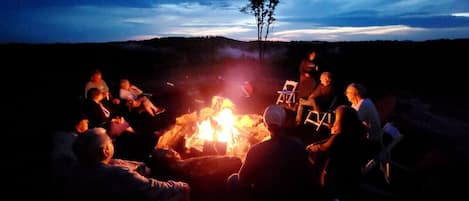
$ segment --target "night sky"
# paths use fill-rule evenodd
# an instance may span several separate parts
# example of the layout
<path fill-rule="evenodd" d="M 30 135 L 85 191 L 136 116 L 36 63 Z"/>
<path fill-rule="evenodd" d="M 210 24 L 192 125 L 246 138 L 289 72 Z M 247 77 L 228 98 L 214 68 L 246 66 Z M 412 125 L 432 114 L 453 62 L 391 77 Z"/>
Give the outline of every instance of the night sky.
<path fill-rule="evenodd" d="M 66 43 L 119 41 L 149 39 L 149 38 L 179 36 L 185 37 L 198 36 L 222 36 L 238 40 L 248 41 L 256 39 L 256 26 L 254 16 L 240 12 L 240 8 L 247 4 L 249 0 L 55 0 L 2 0 L 0 4 L 0 43 L 13 42 L 38 43 L 49 43 L 62 42 Z M 280 0 L 276 10 L 276 21 L 270 36 L 270 40 L 291 41 L 347 41 L 370 40 L 412 40 L 417 41 L 441 39 L 469 38 L 469 0 Z"/>

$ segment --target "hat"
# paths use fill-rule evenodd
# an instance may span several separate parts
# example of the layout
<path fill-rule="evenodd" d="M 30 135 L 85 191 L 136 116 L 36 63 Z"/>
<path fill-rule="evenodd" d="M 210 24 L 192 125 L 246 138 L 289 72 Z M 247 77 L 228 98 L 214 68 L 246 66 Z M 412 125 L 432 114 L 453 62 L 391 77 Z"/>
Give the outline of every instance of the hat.
<path fill-rule="evenodd" d="M 285 109 L 281 106 L 276 104 L 272 105 L 271 105 L 266 108 L 263 115 L 264 122 L 267 126 L 272 125 L 283 126 L 285 122 L 286 117 L 286 113 Z"/>

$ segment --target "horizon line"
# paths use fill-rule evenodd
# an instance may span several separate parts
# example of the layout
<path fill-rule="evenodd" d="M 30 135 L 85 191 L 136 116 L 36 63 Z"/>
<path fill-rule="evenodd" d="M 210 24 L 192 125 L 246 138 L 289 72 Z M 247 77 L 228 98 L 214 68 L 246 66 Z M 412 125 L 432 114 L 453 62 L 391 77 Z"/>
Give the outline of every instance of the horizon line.
<path fill-rule="evenodd" d="M 106 41 L 70 42 L 0 42 L 0 45 L 16 44 L 35 45 L 42 45 L 65 44 L 96 44 L 117 43 L 140 42 L 144 42 L 148 41 L 166 39 L 207 39 L 222 38 L 239 42 L 251 43 L 252 42 L 258 42 L 258 40 L 240 40 L 227 37 L 223 36 L 212 36 L 206 35 L 208 36 L 175 36 L 155 37 L 147 39 L 137 40 L 126 40 Z M 451 41 L 460 40 L 469 40 L 469 38 L 438 38 L 440 39 L 417 40 L 357 40 L 348 40 L 338 41 L 316 40 L 292 40 L 288 41 L 280 40 L 265 40 L 267 41 L 262 40 L 262 42 L 285 43 L 295 42 L 318 43 L 344 43 L 353 42 L 351 43 L 358 42 L 356 43 L 363 42 L 426 42 L 447 40 Z"/>

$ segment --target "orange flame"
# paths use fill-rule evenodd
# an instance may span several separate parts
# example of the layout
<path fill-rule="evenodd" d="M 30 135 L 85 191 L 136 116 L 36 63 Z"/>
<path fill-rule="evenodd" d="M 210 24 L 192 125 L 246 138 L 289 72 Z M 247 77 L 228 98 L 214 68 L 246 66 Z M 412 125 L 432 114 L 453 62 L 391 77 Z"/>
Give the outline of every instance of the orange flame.
<path fill-rule="evenodd" d="M 212 106 L 209 108 L 204 108 L 199 112 L 200 120 L 196 123 L 197 127 L 195 133 L 191 135 L 186 135 L 185 139 L 185 144 L 186 148 L 193 148 L 202 151 L 205 141 L 220 142 L 226 143 L 226 155 L 237 156 L 244 159 L 245 154 L 251 145 L 249 141 L 251 136 L 250 135 L 256 124 L 255 120 L 248 115 L 235 115 L 233 112 L 234 104 L 228 99 L 217 96 L 212 98 Z M 262 136 L 261 138 L 269 134 L 264 131 L 256 137 Z"/>

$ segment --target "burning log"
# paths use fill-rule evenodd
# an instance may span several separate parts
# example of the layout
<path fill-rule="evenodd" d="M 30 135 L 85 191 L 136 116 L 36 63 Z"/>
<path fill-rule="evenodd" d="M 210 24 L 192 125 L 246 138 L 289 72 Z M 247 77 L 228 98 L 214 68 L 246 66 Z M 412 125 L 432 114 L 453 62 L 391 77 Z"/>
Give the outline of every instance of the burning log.
<path fill-rule="evenodd" d="M 182 154 L 194 155 L 194 153 L 198 153 L 202 155 L 222 155 L 235 156 L 244 160 L 246 154 L 251 145 L 258 143 L 269 138 L 270 134 L 265 126 L 261 115 L 253 114 L 238 115 L 234 114 L 234 104 L 228 99 L 216 96 L 212 100 L 212 106 L 201 109 L 198 113 L 194 112 L 189 114 L 185 114 L 177 118 L 174 127 L 166 132 L 160 137 L 156 147 L 159 148 L 171 148 Z"/>

